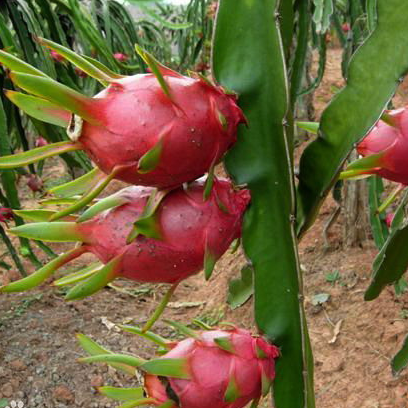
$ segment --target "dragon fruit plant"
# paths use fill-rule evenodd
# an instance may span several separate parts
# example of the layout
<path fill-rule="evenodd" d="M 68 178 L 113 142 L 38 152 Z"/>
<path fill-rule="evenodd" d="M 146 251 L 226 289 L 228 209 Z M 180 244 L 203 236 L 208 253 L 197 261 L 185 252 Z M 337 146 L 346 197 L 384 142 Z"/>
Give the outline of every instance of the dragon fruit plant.
<path fill-rule="evenodd" d="M 161 313 L 179 282 L 204 268 L 206 279 L 210 277 L 215 263 L 241 233 L 242 216 L 250 200 L 249 190 L 234 190 L 231 183 L 226 180 L 214 179 L 208 197 L 204 198 L 206 185 L 204 180 L 193 182 L 185 188 L 180 187 L 169 192 L 158 192 L 153 188 L 137 186 L 128 187 L 98 202 L 73 221 L 31 223 L 9 229 L 10 232 L 22 237 L 46 241 L 65 242 L 81 242 L 81 245 L 55 259 L 28 277 L 0 288 L 1 292 L 14 292 L 27 290 L 43 282 L 57 269 L 86 252 L 93 253 L 104 265 L 91 268 L 64 278 L 55 284 L 59 285 L 78 283 L 67 293 L 67 299 L 71 300 L 85 297 L 94 293 L 119 276 L 139 282 L 169 283 L 173 285 L 156 313 Z M 51 218 L 53 211 L 41 210 L 24 210 L 15 212 L 20 216 L 34 220 Z"/>
<path fill-rule="evenodd" d="M 179 323 L 167 321 L 169 324 L 187 336 L 183 341 L 169 342 L 153 333 L 149 332 L 143 333 L 138 327 L 122 326 L 125 331 L 141 335 L 157 343 L 160 347 L 161 356 L 149 361 L 130 355 L 115 354 L 103 348 L 89 338 L 81 334 L 77 336 L 80 344 L 92 356 L 79 359 L 83 363 L 104 362 L 133 375 L 135 367 L 142 372 L 144 379 L 144 388 L 130 388 L 98 387 L 100 393 L 124 403 L 119 407 L 133 407 L 141 405 L 151 405 L 169 408 L 242 408 L 252 401 L 255 408 L 262 396 L 266 396 L 275 377 L 275 360 L 279 355 L 279 349 L 259 336 L 252 335 L 249 331 L 232 326 L 227 329 L 215 329 L 209 327 L 205 330 L 197 332 Z"/>
<path fill-rule="evenodd" d="M 162 189 L 173 188 L 202 176 L 214 167 L 236 140 L 237 125 L 246 120 L 236 102 L 236 97 L 198 74 L 186 77 L 160 64 L 150 55 L 137 47 L 138 52 L 148 65 L 152 73 L 125 76 L 114 73 L 97 63 L 49 40 L 37 39 L 40 43 L 72 62 L 82 71 L 98 80 L 106 88 L 93 97 L 88 97 L 57 82 L 40 71 L 6 52 L 0 50 L 0 62 L 11 71 L 9 75 L 14 84 L 30 94 L 11 91 L 5 92 L 9 99 L 28 114 L 43 121 L 66 127 L 70 141 L 59 142 L 18 154 L 0 158 L 0 169 L 14 168 L 69 151 L 84 150 L 97 166 L 90 175 L 91 184 L 84 183 L 84 178 L 77 181 L 80 192 L 87 192 L 80 202 L 54 215 L 54 221 L 83 207 L 99 194 L 113 178 L 135 185 L 144 185 Z"/>

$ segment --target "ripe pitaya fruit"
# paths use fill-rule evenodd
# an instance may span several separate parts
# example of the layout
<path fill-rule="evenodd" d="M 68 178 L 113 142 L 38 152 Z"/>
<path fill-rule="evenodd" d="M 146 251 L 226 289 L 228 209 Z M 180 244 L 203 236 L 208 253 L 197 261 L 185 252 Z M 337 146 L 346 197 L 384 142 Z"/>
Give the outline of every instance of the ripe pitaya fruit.
<path fill-rule="evenodd" d="M 0 52 L 0 62 L 12 69 L 10 77 L 17 86 L 36 96 L 31 96 L 12 91 L 7 91 L 7 96 L 17 105 L 31 115 L 42 120 L 67 127 L 67 132 L 72 141 L 53 144 L 19 155 L 0 157 L 0 169 L 17 167 L 68 151 L 82 149 L 87 153 L 103 173 L 104 182 L 99 183 L 97 193 L 90 193 L 88 203 L 113 178 L 135 185 L 144 185 L 161 188 L 172 188 L 193 180 L 207 172 L 219 161 L 236 140 L 237 125 L 244 122 L 244 117 L 236 102 L 236 96 L 225 92 L 221 87 L 213 85 L 203 77 L 186 77 L 161 65 L 150 55 L 139 49 L 139 53 L 150 66 L 152 73 L 128 76 L 119 75 L 97 65 L 65 48 L 48 40 L 38 39 L 41 43 L 65 57 L 89 75 L 99 80 L 106 88 L 91 99 L 56 82 L 41 72 L 3 51 Z"/>
<path fill-rule="evenodd" d="M 10 229 L 11 232 L 19 236 L 46 241 L 81 241 L 82 245 L 52 261 L 29 277 L 0 289 L 5 292 L 22 291 L 30 288 L 42 282 L 61 266 L 86 252 L 92 252 L 105 266 L 95 271 L 89 279 L 80 283 L 67 294 L 68 299 L 80 298 L 93 293 L 117 277 L 121 276 L 138 282 L 169 283 L 175 284 L 205 268 L 206 278 L 210 276 L 215 263 L 229 247 L 233 240 L 240 236 L 242 217 L 250 198 L 248 190 L 235 191 L 229 181 L 215 179 L 208 200 L 203 199 L 205 182 L 202 180 L 191 183 L 186 189 L 181 187 L 170 192 L 166 195 L 151 188 L 134 186 L 125 189 L 99 202 L 88 210 L 75 222 L 32 223 Z M 35 219 L 51 216 L 46 210 L 15 212 L 21 216 Z"/>
<path fill-rule="evenodd" d="M 143 395 L 142 390 L 137 388 L 130 390 L 115 389 L 115 395 L 122 396 L 132 406 L 132 402 L 170 408 L 242 408 L 252 400 L 256 403 L 262 396 L 266 396 L 275 377 L 275 360 L 279 355 L 279 349 L 261 337 L 252 335 L 249 331 L 235 327 L 228 330 L 215 329 L 199 332 L 195 332 L 175 322 L 170 324 L 191 336 L 186 339 L 178 342 L 169 343 L 153 334 L 147 333 L 146 337 L 151 338 L 168 351 L 160 357 L 149 361 L 128 355 L 111 354 L 83 335 L 78 336 L 81 346 L 93 356 L 80 359 L 81 362 L 105 362 L 112 365 L 120 363 L 122 369 L 136 367 L 144 373 L 144 390 L 146 395 L 142 401 Z M 113 388 L 100 386 L 99 391 L 108 397 Z M 138 334 L 142 331 L 138 328 L 123 326 L 124 330 Z M 105 352 L 95 353 L 96 348 Z"/>
<path fill-rule="evenodd" d="M 113 55 L 116 60 L 123 63 L 128 61 L 129 57 L 127 54 L 121 53 L 114 53 Z"/>
<path fill-rule="evenodd" d="M 0 223 L 8 223 L 6 222 L 13 219 L 13 213 L 12 209 L 5 207 L 0 207 Z"/>
<path fill-rule="evenodd" d="M 31 174 L 28 176 L 27 185 L 33 193 L 38 192 L 39 192 L 43 190 L 43 182 L 41 178 L 37 175 L 33 174 Z"/>
<path fill-rule="evenodd" d="M 46 139 L 44 137 L 40 136 L 36 139 L 35 143 L 35 147 L 44 147 L 44 146 L 48 145 L 48 143 Z"/>
<path fill-rule="evenodd" d="M 395 216 L 395 213 L 392 212 L 388 213 L 385 217 L 385 222 L 388 228 L 391 228 L 391 226 Z"/>
<path fill-rule="evenodd" d="M 388 121 L 380 120 L 366 137 L 361 141 L 357 147 L 357 151 L 364 157 L 351 163 L 346 170 L 342 174 L 342 178 L 354 177 L 366 174 L 376 174 L 386 179 L 400 183 L 404 185 L 408 185 L 408 169 L 406 162 L 408 155 L 408 110 L 405 108 L 391 111 L 382 117 Z"/>
<path fill-rule="evenodd" d="M 50 55 L 52 59 L 56 62 L 61 63 L 65 61 L 65 58 L 57 52 L 53 50 L 50 50 Z"/>

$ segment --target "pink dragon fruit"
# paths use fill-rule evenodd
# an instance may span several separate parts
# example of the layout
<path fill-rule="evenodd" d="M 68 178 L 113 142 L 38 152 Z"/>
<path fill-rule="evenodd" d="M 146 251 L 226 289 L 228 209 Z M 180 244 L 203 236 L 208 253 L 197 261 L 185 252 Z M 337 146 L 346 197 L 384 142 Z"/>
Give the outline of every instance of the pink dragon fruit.
<path fill-rule="evenodd" d="M 186 77 L 161 65 L 150 55 L 138 48 L 139 53 L 149 65 L 152 73 L 124 76 L 100 68 L 64 47 L 47 40 L 39 39 L 40 42 L 75 63 L 87 74 L 94 77 L 107 87 L 91 99 L 58 83 L 4 51 L 0 51 L 0 62 L 13 68 L 10 77 L 16 85 L 35 96 L 8 91 L 7 96 L 28 114 L 48 122 L 66 126 L 71 141 L 53 144 L 19 155 L 0 157 L 0 169 L 17 167 L 68 151 L 83 149 L 103 173 L 104 183 L 98 185 L 98 193 L 113 177 L 134 185 L 143 185 L 161 188 L 173 188 L 201 176 L 219 162 L 225 153 L 235 143 L 238 124 L 244 122 L 244 117 L 236 102 L 236 96 L 225 92 L 220 86 L 216 86 L 197 74 L 193 77 Z M 88 202 L 97 195 L 92 193 Z"/>
<path fill-rule="evenodd" d="M 43 190 L 43 182 L 41 178 L 37 175 L 33 174 L 31 174 L 28 176 L 27 185 L 31 191 L 35 193 Z"/>
<path fill-rule="evenodd" d="M 5 207 L 0 207 L 0 223 L 8 223 L 6 222 L 13 219 L 13 213 L 12 209 Z"/>
<path fill-rule="evenodd" d="M 252 335 L 249 331 L 234 327 L 228 330 L 212 329 L 208 331 L 195 332 L 177 323 L 168 322 L 191 336 L 179 342 L 167 343 L 162 338 L 158 343 L 168 351 L 160 357 L 149 361 L 134 357 L 117 355 L 113 358 L 108 354 L 101 354 L 79 360 L 83 362 L 104 362 L 111 363 L 118 362 L 139 368 L 144 374 L 144 387 L 146 395 L 145 404 L 170 408 L 242 408 L 252 400 L 256 401 L 267 394 L 275 377 L 275 360 L 279 355 L 279 349 L 261 337 Z M 78 335 L 81 345 L 88 351 L 91 340 L 82 335 Z M 140 335 L 140 329 L 124 325 L 123 329 Z M 134 389 L 135 405 L 141 389 Z M 106 395 L 107 388 L 101 387 L 99 391 Z M 120 389 L 116 389 L 116 395 L 120 395 Z"/>
<path fill-rule="evenodd" d="M 79 241 L 83 244 L 53 261 L 29 277 L 2 288 L 5 292 L 25 290 L 39 284 L 60 266 L 86 252 L 91 252 L 105 265 L 87 280 L 80 283 L 67 295 L 69 299 L 83 297 L 96 291 L 118 276 L 125 277 L 138 282 L 170 283 L 175 284 L 204 268 L 208 279 L 216 261 L 228 248 L 233 240 L 240 236 L 242 216 L 250 199 L 249 190 L 234 190 L 229 181 L 215 179 L 208 200 L 203 199 L 204 181 L 197 181 L 189 185 L 187 189 L 181 188 L 173 190 L 166 195 L 151 188 L 132 186 L 97 203 L 82 215 L 77 222 L 46 222 L 27 224 L 9 230 L 19 236 L 47 241 Z M 35 219 L 35 211 L 16 211 L 21 216 Z M 42 215 L 45 210 L 38 210 Z"/>
<path fill-rule="evenodd" d="M 386 115 L 387 123 L 381 119 L 376 125 L 357 147 L 357 151 L 364 157 L 351 163 L 342 175 L 343 178 L 352 177 L 367 174 L 376 174 L 386 179 L 400 183 L 404 185 L 408 185 L 408 168 L 406 165 L 406 159 L 408 156 L 408 110 L 405 108 L 388 112 Z"/>
<path fill-rule="evenodd" d="M 61 63 L 65 61 L 65 58 L 57 52 L 53 50 L 50 50 L 50 54 L 52 59 L 56 62 Z"/>
<path fill-rule="evenodd" d="M 128 61 L 129 57 L 127 54 L 121 53 L 114 53 L 113 55 L 116 60 L 123 63 Z"/>
<path fill-rule="evenodd" d="M 391 226 L 395 216 L 395 213 L 391 213 L 393 212 L 389 213 L 385 216 L 385 222 L 388 228 L 391 228 Z"/>
<path fill-rule="evenodd" d="M 40 136 L 36 139 L 35 143 L 35 147 L 42 147 L 48 145 L 48 143 L 46 139 L 41 136 Z"/>

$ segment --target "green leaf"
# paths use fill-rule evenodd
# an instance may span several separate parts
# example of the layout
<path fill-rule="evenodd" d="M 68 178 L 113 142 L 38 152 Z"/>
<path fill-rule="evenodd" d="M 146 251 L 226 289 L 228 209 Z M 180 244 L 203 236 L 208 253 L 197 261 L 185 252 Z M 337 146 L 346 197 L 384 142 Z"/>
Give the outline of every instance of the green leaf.
<path fill-rule="evenodd" d="M 228 304 L 234 309 L 244 304 L 253 294 L 254 289 L 253 284 L 253 268 L 249 265 L 245 265 L 241 270 L 241 278 L 231 280 L 229 284 Z"/>
<path fill-rule="evenodd" d="M 384 214 L 379 214 L 377 210 L 380 206 L 380 202 L 381 196 L 384 190 L 383 183 L 381 178 L 377 176 L 373 176 L 368 179 L 369 194 L 369 198 L 370 220 L 371 228 L 376 246 L 380 249 L 384 244 L 388 235 L 388 230 L 385 222 L 385 218 Z"/>
<path fill-rule="evenodd" d="M 227 155 L 226 160 L 227 170 L 237 184 L 246 184 L 251 192 L 251 205 L 245 215 L 242 240 L 244 249 L 254 268 L 255 308 L 255 319 L 260 331 L 282 348 L 282 355 L 277 361 L 275 370 L 279 373 L 274 383 L 273 399 L 276 408 L 314 408 L 313 375 L 313 362 L 303 309 L 301 279 L 293 222 L 295 215 L 294 187 L 290 147 L 293 143 L 287 132 L 291 133 L 290 118 L 286 116 L 289 98 L 283 48 L 277 23 L 278 0 L 255 0 L 239 1 L 220 0 L 213 49 L 213 74 L 221 85 L 236 92 L 239 96 L 239 103 L 248 121 L 248 128 L 240 127 L 237 142 Z"/>
<path fill-rule="evenodd" d="M 88 357 L 84 357 L 79 359 L 80 362 L 87 363 L 101 362 L 108 363 L 123 364 L 132 367 L 138 367 L 145 364 L 145 360 L 140 358 L 129 355 L 122 354 L 108 353 L 110 354 L 95 355 Z"/>
<path fill-rule="evenodd" d="M 65 276 L 53 282 L 53 286 L 61 287 L 67 285 L 73 284 L 83 280 L 94 274 L 101 269 L 102 266 L 100 262 L 96 262 L 91 264 L 87 267 L 75 272 Z"/>
<path fill-rule="evenodd" d="M 166 318 L 165 323 L 169 325 L 185 336 L 190 338 L 194 338 L 198 340 L 200 339 L 198 333 L 191 329 L 185 325 L 184 325 L 179 322 L 168 320 Z"/>
<path fill-rule="evenodd" d="M 81 149 L 79 144 L 68 141 L 65 141 L 57 143 L 51 144 L 41 147 L 36 148 L 28 151 L 8 156 L 4 156 L 0 157 L 0 169 L 10 169 L 27 165 L 59 154 L 77 150 Z"/>
<path fill-rule="evenodd" d="M 211 251 L 208 245 L 209 244 L 206 244 L 204 258 L 204 275 L 206 280 L 210 279 L 214 269 L 217 259 L 217 258 Z"/>
<path fill-rule="evenodd" d="M 378 0 L 378 24 L 372 34 L 356 52 L 350 62 L 348 69 L 347 84 L 343 90 L 335 96 L 322 115 L 319 137 L 308 146 L 301 157 L 298 193 L 298 223 L 299 233 L 303 234 L 312 224 L 323 201 L 335 181 L 343 163 L 356 142 L 362 139 L 380 117 L 384 108 L 394 93 L 399 83 L 399 79 L 404 76 L 408 68 L 408 55 L 405 51 L 408 47 L 408 27 L 405 17 L 408 13 L 408 3 L 397 0 Z M 381 58 L 377 57 L 381 49 Z M 374 66 L 371 61 L 377 61 Z"/>
<path fill-rule="evenodd" d="M 47 75 L 36 68 L 30 65 L 11 54 L 4 51 L 0 49 L 0 63 L 6 66 L 9 70 L 22 73 L 43 77 L 48 77 Z"/>
<path fill-rule="evenodd" d="M 90 338 L 82 334 L 78 333 L 76 336 L 78 341 L 80 345 L 86 352 L 92 356 L 99 355 L 107 354 L 109 353 L 113 354 L 112 352 L 104 348 Z M 116 369 L 117 369 L 133 376 L 134 374 L 134 368 L 130 366 L 125 364 L 115 363 L 108 364 Z"/>
<path fill-rule="evenodd" d="M 123 325 L 119 325 L 119 326 L 123 331 L 131 333 L 136 334 L 149 340 L 157 344 L 162 347 L 167 349 L 169 346 L 166 340 L 160 336 L 152 332 L 148 331 L 144 331 L 140 328 L 139 327 Z"/>
<path fill-rule="evenodd" d="M 80 194 L 82 194 L 88 190 L 92 189 L 98 183 L 107 177 L 102 171 L 97 168 L 95 168 L 90 171 L 82 176 L 72 181 L 52 188 L 48 190 L 49 193 L 54 194 L 58 196 L 63 198 L 70 197 Z"/>
<path fill-rule="evenodd" d="M 318 133 L 318 131 L 320 124 L 319 122 L 301 122 L 297 121 L 296 124 L 296 126 L 311 133 L 316 134 Z"/>
<path fill-rule="evenodd" d="M 160 160 L 163 148 L 163 138 L 160 138 L 158 142 L 147 152 L 139 159 L 138 166 L 138 173 L 145 174 L 150 172 L 156 169 L 156 168 L 160 162 Z"/>
<path fill-rule="evenodd" d="M 188 360 L 185 358 L 157 358 L 149 361 L 143 364 L 138 367 L 142 370 L 154 375 L 168 377 L 184 379 L 191 379 L 190 374 L 188 368 Z"/>
<path fill-rule="evenodd" d="M 80 232 L 76 223 L 72 222 L 56 222 L 52 223 L 48 222 L 40 222 L 38 223 L 33 223 L 22 225 L 18 227 L 10 228 L 9 232 L 15 235 L 26 238 L 52 242 L 81 242 L 86 239 Z"/>
<path fill-rule="evenodd" d="M 8 99 L 9 99 L 18 107 L 30 116 L 45 122 L 66 128 L 70 121 L 71 113 L 44 99 L 21 93 L 9 90 L 5 92 Z"/>
<path fill-rule="evenodd" d="M 144 397 L 144 392 L 142 387 L 132 388 L 122 388 L 106 386 L 98 387 L 98 391 L 103 395 L 109 398 L 119 401 L 127 401 L 131 400 L 140 399 Z"/>
<path fill-rule="evenodd" d="M 111 174 L 99 177 L 95 184 L 77 201 L 75 203 L 68 207 L 59 211 L 50 218 L 50 221 L 54 221 L 64 217 L 83 208 L 92 202 L 108 185 L 115 177 L 118 171 L 114 169 Z"/>
<path fill-rule="evenodd" d="M 84 247 L 79 247 L 65 253 L 54 259 L 47 264 L 30 275 L 20 280 L 11 283 L 5 286 L 0 287 L 0 292 L 10 293 L 13 292 L 20 292 L 28 290 L 34 288 L 42 283 L 53 274 L 56 270 L 70 261 L 82 255 L 85 251 Z"/>
<path fill-rule="evenodd" d="M 69 291 L 65 297 L 66 300 L 77 300 L 82 299 L 95 293 L 105 287 L 108 283 L 112 281 L 117 277 L 121 267 L 122 259 L 122 255 L 118 255 L 107 263 L 107 264 L 96 272 L 91 275 L 87 280 L 81 282 L 75 286 Z"/>
<path fill-rule="evenodd" d="M 4 398 L 1 398 L 0 401 L 0 408 L 4 408 L 8 406 L 8 399 Z"/>
<path fill-rule="evenodd" d="M 408 267 L 408 252 L 406 249 L 408 245 L 408 223 L 406 223 L 391 233 L 388 238 L 383 247 L 377 256 L 373 264 L 374 268 L 372 279 L 370 285 L 365 294 L 364 299 L 367 300 L 372 300 L 379 296 L 379 295 L 386 285 L 393 283 L 399 280 L 406 271 Z"/>
<path fill-rule="evenodd" d="M 403 369 L 407 367 L 408 363 L 408 335 L 405 339 L 401 349 L 398 352 L 393 358 L 391 362 L 391 365 L 393 372 L 394 375 L 398 375 Z"/>
<path fill-rule="evenodd" d="M 123 205 L 128 202 L 130 202 L 128 198 L 117 195 L 113 195 L 99 200 L 97 203 L 93 205 L 82 214 L 80 216 L 78 219 L 78 222 L 82 222 L 86 221 L 104 211 L 110 209 L 118 207 Z"/>
<path fill-rule="evenodd" d="M 235 401 L 239 398 L 241 397 L 238 385 L 234 377 L 232 376 L 229 381 L 224 397 L 224 400 L 229 403 L 231 403 Z"/>
<path fill-rule="evenodd" d="M 22 218 L 26 220 L 34 221 L 39 222 L 44 222 L 48 221 L 51 216 L 56 212 L 52 210 L 39 209 L 35 209 L 33 210 L 14 210 L 13 212 Z"/>
<path fill-rule="evenodd" d="M 38 38 L 37 40 L 39 43 L 56 52 L 72 63 L 90 76 L 98 80 L 102 85 L 107 86 L 111 82 L 113 78 L 109 76 L 103 71 L 89 61 L 68 48 L 49 40 L 42 38 Z"/>
<path fill-rule="evenodd" d="M 47 100 L 63 109 L 65 109 L 76 114 L 85 120 L 96 125 L 100 124 L 99 119 L 94 115 L 95 107 L 97 100 L 87 97 L 76 91 L 47 77 L 42 77 L 13 71 L 10 75 L 11 80 L 19 87 L 32 94 Z"/>

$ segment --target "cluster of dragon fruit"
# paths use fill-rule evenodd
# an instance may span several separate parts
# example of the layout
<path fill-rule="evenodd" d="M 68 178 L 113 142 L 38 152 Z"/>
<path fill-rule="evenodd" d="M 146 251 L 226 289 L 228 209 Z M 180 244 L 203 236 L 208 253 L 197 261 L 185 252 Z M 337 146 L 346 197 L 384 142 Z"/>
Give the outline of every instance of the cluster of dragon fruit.
<path fill-rule="evenodd" d="M 88 362 L 104 362 L 133 375 L 136 367 L 144 373 L 144 388 L 127 388 L 101 387 L 100 392 L 119 401 L 122 408 L 151 405 L 169 408 L 197 408 L 211 406 L 215 408 L 240 408 L 251 402 L 256 403 L 267 394 L 275 375 L 275 360 L 279 355 L 278 349 L 261 337 L 234 326 L 217 329 L 201 324 L 201 331 L 196 332 L 176 322 L 169 323 L 186 335 L 187 339 L 177 342 L 168 342 L 149 330 L 160 315 L 178 283 L 204 269 L 205 278 L 209 279 L 216 262 L 240 236 L 243 215 L 250 201 L 250 194 L 247 189 L 235 187 L 229 179 L 216 178 L 214 168 L 237 140 L 237 127 L 246 121 L 238 105 L 236 96 L 202 75 L 193 73 L 186 77 L 162 65 L 149 54 L 137 47 L 137 51 L 150 69 L 149 73 L 125 76 L 114 73 L 100 63 L 45 39 L 38 39 L 39 43 L 49 48 L 54 59 L 72 62 L 82 72 L 98 80 L 105 89 L 93 97 L 88 97 L 58 82 L 7 52 L 0 51 L 0 60 L 16 88 L 26 92 L 6 90 L 7 97 L 27 114 L 42 121 L 66 128 L 68 140 L 52 144 L 41 141 L 34 150 L 0 158 L 0 170 L 24 166 L 55 155 L 80 150 L 84 151 L 95 165 L 93 170 L 75 180 L 49 190 L 56 197 L 47 201 L 54 203 L 71 203 L 57 210 L 44 208 L 14 211 L 30 222 L 8 230 L 11 234 L 32 239 L 54 242 L 77 242 L 74 247 L 27 277 L 0 287 L 1 292 L 25 291 L 43 283 L 59 268 L 85 253 L 92 253 L 100 260 L 83 269 L 54 281 L 54 285 L 73 285 L 65 296 L 72 301 L 94 294 L 119 276 L 136 282 L 169 283 L 171 287 L 156 311 L 143 328 L 127 327 L 122 329 L 147 337 L 158 345 L 158 357 L 148 362 L 136 356 L 111 353 L 84 335 L 79 336 L 80 344 L 91 356 L 81 360 Z M 131 185 L 110 196 L 97 199 L 114 178 Z M 1 214 L 6 222 L 11 216 L 8 211 Z"/>

